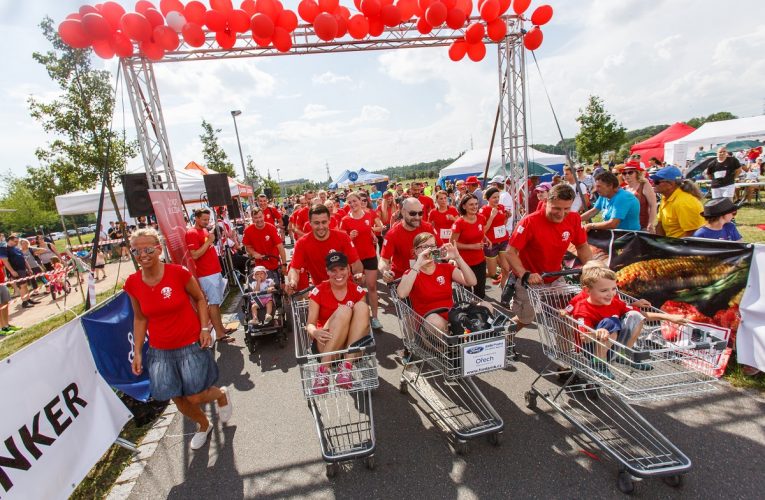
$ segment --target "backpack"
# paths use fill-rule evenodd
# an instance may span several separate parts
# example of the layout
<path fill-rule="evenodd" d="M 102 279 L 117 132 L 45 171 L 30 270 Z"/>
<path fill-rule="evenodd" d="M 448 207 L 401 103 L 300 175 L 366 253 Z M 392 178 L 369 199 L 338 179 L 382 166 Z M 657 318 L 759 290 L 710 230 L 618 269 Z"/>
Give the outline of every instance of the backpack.
<path fill-rule="evenodd" d="M 450 309 L 448 315 L 449 327 L 450 335 L 455 336 L 486 330 L 492 328 L 492 317 L 488 308 L 476 303 L 460 303 Z"/>
<path fill-rule="evenodd" d="M 581 181 L 577 180 L 575 185 L 576 193 L 580 198 L 582 203 L 581 207 L 580 212 L 588 211 L 592 207 L 591 200 L 590 196 L 585 194 L 588 190 L 586 185 Z M 581 189 L 583 185 L 584 189 Z"/>

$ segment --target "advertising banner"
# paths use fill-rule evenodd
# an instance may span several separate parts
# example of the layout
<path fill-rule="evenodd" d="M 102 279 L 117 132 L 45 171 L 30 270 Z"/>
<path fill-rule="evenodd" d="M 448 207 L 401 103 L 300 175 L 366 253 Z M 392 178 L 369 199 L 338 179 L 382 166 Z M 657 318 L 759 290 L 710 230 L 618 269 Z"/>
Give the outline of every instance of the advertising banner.
<path fill-rule="evenodd" d="M 183 205 L 178 191 L 156 190 L 148 190 L 158 224 L 173 263 L 185 266 L 192 274 L 196 276 L 194 261 L 185 242 L 185 237 L 187 226 Z"/>
<path fill-rule="evenodd" d="M 765 371 L 765 245 L 757 244 L 754 249 L 750 278 L 740 305 L 742 320 L 736 340 L 737 358 L 738 362 Z"/>
<path fill-rule="evenodd" d="M 3 499 L 66 499 L 118 436 L 125 423 L 133 416 L 98 373 L 80 321 L 74 320 L 18 352 L 0 363 L 0 392 L 3 396 L 2 415 L 0 422 L 0 495 Z"/>

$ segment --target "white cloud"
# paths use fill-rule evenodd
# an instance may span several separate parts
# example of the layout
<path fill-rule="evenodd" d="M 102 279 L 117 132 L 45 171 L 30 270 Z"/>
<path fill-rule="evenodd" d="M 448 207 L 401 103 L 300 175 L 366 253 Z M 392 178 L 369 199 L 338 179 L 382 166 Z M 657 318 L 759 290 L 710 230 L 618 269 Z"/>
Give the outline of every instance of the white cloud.
<path fill-rule="evenodd" d="M 373 105 L 366 105 L 363 106 L 359 117 L 353 121 L 354 123 L 375 122 L 384 121 L 388 119 L 390 115 L 390 111 L 381 106 Z"/>
<path fill-rule="evenodd" d="M 313 84 L 325 85 L 329 84 L 346 83 L 353 83 L 352 77 L 345 75 L 338 75 L 330 71 L 327 71 L 319 75 L 313 75 L 312 80 Z"/>
<path fill-rule="evenodd" d="M 305 106 L 303 112 L 302 119 L 307 120 L 314 120 L 331 116 L 334 116 L 342 112 L 338 110 L 332 110 L 321 104 L 309 104 Z"/>

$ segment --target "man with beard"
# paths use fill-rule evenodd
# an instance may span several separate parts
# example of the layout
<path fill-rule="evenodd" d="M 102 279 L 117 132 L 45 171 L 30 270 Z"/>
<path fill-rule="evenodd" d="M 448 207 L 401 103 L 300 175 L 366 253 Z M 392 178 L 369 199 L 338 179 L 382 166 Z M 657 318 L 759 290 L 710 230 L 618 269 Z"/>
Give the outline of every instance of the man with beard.
<path fill-rule="evenodd" d="M 390 282 L 402 276 L 405 271 L 411 268 L 411 264 L 417 258 L 414 254 L 413 241 L 417 234 L 424 232 L 430 233 L 438 237 L 430 224 L 423 221 L 423 207 L 419 200 L 410 197 L 403 200 L 400 211 L 402 218 L 401 222 L 392 226 L 385 236 L 378 268 L 385 282 Z"/>
<path fill-rule="evenodd" d="M 255 266 L 260 265 L 265 267 L 270 271 L 277 271 L 281 261 L 282 268 L 286 270 L 286 253 L 276 228 L 273 224 L 265 222 L 264 214 L 259 207 L 253 207 L 251 213 L 253 223 L 245 229 L 243 237 L 243 244 L 249 257 L 255 259 Z"/>

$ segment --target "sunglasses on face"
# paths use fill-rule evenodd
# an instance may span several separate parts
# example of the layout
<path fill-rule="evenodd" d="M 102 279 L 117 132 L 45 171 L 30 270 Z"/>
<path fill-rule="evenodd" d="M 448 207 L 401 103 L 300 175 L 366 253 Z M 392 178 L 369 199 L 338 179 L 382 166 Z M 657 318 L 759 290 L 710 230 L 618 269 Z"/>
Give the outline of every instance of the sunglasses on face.
<path fill-rule="evenodd" d="M 137 248 L 131 248 L 130 250 L 131 254 L 135 256 L 139 256 L 142 254 L 150 255 L 154 254 L 157 249 L 161 247 L 157 246 L 153 246 L 155 247 L 146 247 L 141 249 Z"/>
<path fill-rule="evenodd" d="M 423 215 L 423 211 L 409 211 L 408 214 L 411 217 L 422 217 Z"/>
<path fill-rule="evenodd" d="M 623 175 L 632 175 L 637 173 L 637 171 L 632 170 L 630 171 L 625 171 L 624 170 Z"/>

